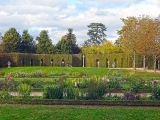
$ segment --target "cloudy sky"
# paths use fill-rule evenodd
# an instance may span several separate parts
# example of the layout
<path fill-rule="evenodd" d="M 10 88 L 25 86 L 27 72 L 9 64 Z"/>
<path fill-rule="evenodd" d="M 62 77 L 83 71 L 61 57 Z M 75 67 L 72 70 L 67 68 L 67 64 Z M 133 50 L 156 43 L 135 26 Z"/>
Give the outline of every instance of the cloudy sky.
<path fill-rule="evenodd" d="M 24 29 L 28 29 L 30 34 L 35 38 L 38 36 L 41 30 L 48 30 L 50 38 L 52 39 L 52 43 L 55 44 L 61 39 L 61 37 L 67 33 L 68 28 L 73 28 L 73 32 L 77 38 L 77 43 L 80 45 L 89 38 L 87 34 L 88 28 L 86 26 L 93 22 L 102 23 L 107 27 L 106 35 L 107 34 L 106 39 L 114 41 L 118 38 L 117 31 L 124 25 L 120 19 L 121 18 L 125 18 L 128 16 L 133 16 L 137 17 L 144 14 L 148 15 L 153 18 L 157 17 L 160 13 L 160 0 L 0 0 L 0 33 L 3 35 L 9 28 L 14 27 L 21 34 Z"/>

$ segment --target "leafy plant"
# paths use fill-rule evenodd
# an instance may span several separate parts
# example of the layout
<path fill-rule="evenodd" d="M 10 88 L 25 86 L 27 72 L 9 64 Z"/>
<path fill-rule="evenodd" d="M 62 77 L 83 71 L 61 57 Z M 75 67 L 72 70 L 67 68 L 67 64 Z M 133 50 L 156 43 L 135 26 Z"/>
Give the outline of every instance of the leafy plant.
<path fill-rule="evenodd" d="M 160 100 L 160 86 L 156 85 L 154 85 L 152 91 L 152 93 L 151 94 L 154 99 L 156 99 Z"/>
<path fill-rule="evenodd" d="M 89 99 L 99 99 L 103 97 L 107 92 L 108 91 L 107 82 L 101 81 L 103 82 L 98 82 L 94 80 L 93 81 L 92 79 L 88 81 L 88 86 L 86 90 L 86 98 Z"/>
<path fill-rule="evenodd" d="M 31 86 L 25 83 L 21 83 L 18 87 L 17 85 L 17 91 L 22 98 L 26 98 L 30 97 L 31 90 L 32 92 Z"/>

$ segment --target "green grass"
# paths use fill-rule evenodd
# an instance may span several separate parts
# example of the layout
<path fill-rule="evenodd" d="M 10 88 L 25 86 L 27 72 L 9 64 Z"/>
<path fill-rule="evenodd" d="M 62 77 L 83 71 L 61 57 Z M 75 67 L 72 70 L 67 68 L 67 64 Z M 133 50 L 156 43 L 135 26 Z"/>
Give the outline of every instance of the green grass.
<path fill-rule="evenodd" d="M 20 72 L 20 71 L 23 72 L 30 73 L 37 70 L 41 70 L 46 73 L 63 73 L 70 74 L 68 73 L 76 74 L 83 73 L 89 75 L 97 75 L 102 76 L 114 73 L 125 74 L 131 75 L 132 74 L 136 76 L 147 77 L 160 77 L 160 75 L 156 73 L 152 73 L 140 71 L 135 71 L 135 72 L 131 70 L 121 69 L 111 69 L 103 68 L 99 68 L 91 67 L 93 68 L 86 67 L 82 68 L 84 67 L 43 67 L 37 66 L 35 67 L 18 67 L 4 68 L 0 68 L 0 72 L 5 72 L 5 74 L 7 74 L 11 72 L 13 73 Z"/>
<path fill-rule="evenodd" d="M 159 120 L 160 118 L 160 108 L 152 108 L 134 107 L 111 107 L 87 106 L 41 106 L 33 105 L 35 106 L 23 105 L 1 105 L 0 108 L 0 120 L 46 120 Z"/>

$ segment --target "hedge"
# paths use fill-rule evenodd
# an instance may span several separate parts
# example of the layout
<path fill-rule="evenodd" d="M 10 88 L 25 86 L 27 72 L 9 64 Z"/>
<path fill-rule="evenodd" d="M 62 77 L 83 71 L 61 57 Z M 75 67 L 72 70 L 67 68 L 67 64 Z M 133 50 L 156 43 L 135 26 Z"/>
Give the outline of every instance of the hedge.
<path fill-rule="evenodd" d="M 22 66 L 65 66 L 72 67 L 70 66 L 77 67 L 82 67 L 83 65 L 83 60 L 84 62 L 85 67 L 105 67 L 110 68 L 112 67 L 112 63 L 115 62 L 116 64 L 115 68 L 116 67 L 121 68 L 133 67 L 133 63 L 132 56 L 128 54 L 123 53 L 111 54 L 84 54 L 84 58 L 83 59 L 83 54 L 39 54 L 21 53 L 0 53 L 0 67 L 7 67 L 7 62 L 10 61 L 11 63 L 11 67 Z M 143 65 L 143 60 L 142 56 L 136 55 L 136 67 L 142 67 Z M 151 57 L 146 57 L 146 66 L 149 68 L 153 68 L 153 58 Z"/>

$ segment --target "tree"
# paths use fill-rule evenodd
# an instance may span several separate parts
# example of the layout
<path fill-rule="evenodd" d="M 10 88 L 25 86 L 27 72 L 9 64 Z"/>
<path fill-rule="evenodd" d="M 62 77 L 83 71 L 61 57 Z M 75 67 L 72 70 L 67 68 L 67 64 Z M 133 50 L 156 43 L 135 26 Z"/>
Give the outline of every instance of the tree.
<path fill-rule="evenodd" d="M 40 35 L 35 39 L 39 42 L 38 43 L 36 46 L 36 53 L 39 54 L 50 54 L 54 53 L 54 46 L 52 44 L 51 40 L 48 35 L 48 31 L 44 30 L 43 29 L 40 33 Z"/>
<path fill-rule="evenodd" d="M 0 53 L 3 53 L 4 51 L 4 45 L 2 41 L 2 34 L 0 32 Z"/>
<path fill-rule="evenodd" d="M 156 63 L 157 59 L 160 55 L 160 15 L 155 19 L 153 20 L 154 26 L 153 24 L 153 29 L 152 29 L 155 34 L 152 35 L 152 41 L 150 50 L 151 54 L 152 56 L 153 54 L 154 60 L 154 72 L 156 72 Z"/>
<path fill-rule="evenodd" d="M 66 35 L 62 36 L 61 40 L 56 44 L 57 53 L 64 54 L 78 54 L 80 51 L 80 49 L 76 43 L 76 38 L 74 34 L 72 34 L 73 30 L 74 29 L 69 28 L 68 31 L 68 33 Z"/>
<path fill-rule="evenodd" d="M 138 36 L 137 40 L 138 38 L 137 52 L 141 55 L 143 56 L 143 68 L 145 72 L 146 69 L 146 56 L 149 55 L 150 55 L 151 51 L 151 47 L 152 41 L 156 38 L 154 38 L 156 30 L 153 20 L 146 15 L 147 16 L 143 15 L 142 16 L 138 18 L 138 29 L 137 27 L 138 32 Z"/>
<path fill-rule="evenodd" d="M 2 40 L 3 43 L 5 48 L 5 52 L 19 52 L 20 51 L 19 47 L 20 49 L 21 38 L 20 34 L 17 32 L 15 28 L 10 28 L 7 32 L 6 31 Z"/>
<path fill-rule="evenodd" d="M 104 42 L 103 41 L 102 45 L 98 46 L 98 47 L 94 45 L 90 47 L 88 46 L 89 47 L 86 46 L 82 47 L 82 53 L 86 53 L 93 54 L 97 53 L 104 54 L 119 53 L 120 52 L 120 48 L 117 46 L 113 44 L 112 43 L 112 42 L 108 40 Z"/>
<path fill-rule="evenodd" d="M 118 40 L 119 40 L 121 46 L 123 51 L 125 51 L 125 52 L 130 54 L 133 55 L 133 66 L 134 70 L 136 69 L 135 62 L 137 50 L 138 41 L 137 37 L 138 39 L 137 26 L 137 22 L 138 24 L 137 18 L 133 17 L 127 17 L 126 19 L 122 18 L 121 19 L 124 24 L 124 25 L 121 30 L 118 30 L 118 34 L 120 35 Z"/>
<path fill-rule="evenodd" d="M 28 30 L 23 30 L 22 36 L 21 40 L 22 38 L 21 45 L 21 51 L 19 52 L 26 53 L 35 53 L 35 41 L 34 41 L 32 36 L 28 33 Z"/>
<path fill-rule="evenodd" d="M 83 43 L 85 44 L 83 45 L 89 46 L 96 45 L 97 46 L 101 44 L 105 39 L 106 34 L 104 33 L 106 30 L 106 28 L 104 24 L 100 23 L 92 23 L 89 25 L 88 26 L 89 29 L 87 35 L 89 35 L 90 39 L 89 39 Z"/>

